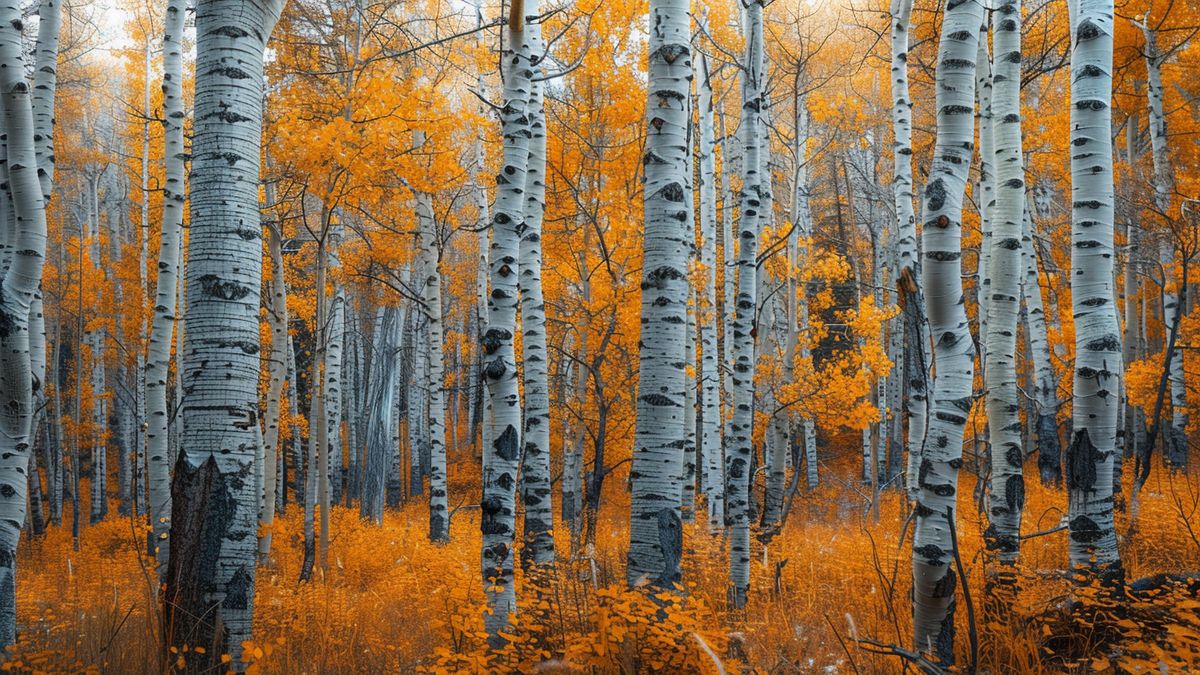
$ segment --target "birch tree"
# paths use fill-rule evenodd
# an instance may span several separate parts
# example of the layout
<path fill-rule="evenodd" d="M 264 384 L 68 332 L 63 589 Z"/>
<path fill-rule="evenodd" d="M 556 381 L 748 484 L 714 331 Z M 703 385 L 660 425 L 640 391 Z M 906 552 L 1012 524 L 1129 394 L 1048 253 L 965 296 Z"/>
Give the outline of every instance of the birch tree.
<path fill-rule="evenodd" d="M 156 278 L 154 317 L 151 326 L 146 364 L 145 397 L 147 412 L 146 449 L 151 546 L 160 580 L 165 577 L 170 548 L 169 538 L 171 506 L 169 452 L 169 422 L 167 387 L 173 334 L 176 322 L 176 305 L 180 263 L 179 254 L 183 220 L 185 167 L 182 39 L 186 12 L 186 0 L 169 0 L 166 10 L 163 41 L 163 94 L 165 178 L 162 204 L 162 228 Z"/>
<path fill-rule="evenodd" d="M 757 302 L 756 273 L 761 214 L 765 200 L 761 159 L 766 135 L 762 131 L 761 114 L 764 104 L 763 71 L 764 65 L 762 0 L 752 0 L 746 7 L 747 30 L 745 60 L 742 75 L 742 141 L 744 146 L 743 179 L 738 230 L 737 292 L 732 336 L 734 344 L 733 381 L 734 408 L 729 442 L 731 453 L 727 460 L 728 488 L 728 505 L 732 531 L 730 547 L 731 600 L 735 607 L 743 607 L 749 586 L 750 524 L 749 502 L 752 479 L 755 349 L 755 326 Z"/>
<path fill-rule="evenodd" d="M 167 573 L 163 623 L 167 646 L 184 641 L 207 648 L 205 654 L 193 654 L 187 665 L 196 672 L 218 668 L 221 653 L 240 661 L 242 642 L 250 637 L 254 597 L 257 502 L 253 481 L 255 449 L 258 442 L 259 316 L 262 247 L 258 192 L 263 92 L 263 59 L 266 42 L 282 10 L 284 0 L 201 0 L 195 10 L 197 53 L 190 232 L 186 281 L 188 305 L 181 377 L 186 394 L 181 414 L 187 417 L 172 487 L 171 550 Z"/>
<path fill-rule="evenodd" d="M 647 135 L 645 145 L 644 232 L 637 414 L 631 474 L 632 487 L 630 537 L 626 575 L 631 587 L 646 583 L 669 589 L 680 580 L 682 529 L 680 517 L 680 482 L 684 441 L 683 415 L 685 379 L 684 367 L 689 281 L 686 265 L 689 245 L 687 177 L 689 146 L 689 97 L 692 74 L 690 0 L 653 0 L 650 5 L 649 74 L 647 93 Z"/>
<path fill-rule="evenodd" d="M 699 72 L 699 190 L 700 264 L 703 276 L 703 290 L 700 297 L 698 332 L 701 345 L 700 376 L 701 404 L 700 466 L 702 492 L 707 502 L 710 531 L 719 531 L 724 512 L 724 486 L 721 426 L 721 385 L 718 365 L 717 336 L 716 246 L 717 230 L 712 73 L 706 55 L 701 52 Z"/>
<path fill-rule="evenodd" d="M 31 311 L 41 283 L 46 247 L 46 196 L 52 188 L 53 148 L 46 140 L 53 128 L 53 109 L 60 6 L 55 2 L 47 0 L 39 5 L 40 27 L 36 52 L 39 63 L 45 58 L 50 65 L 49 71 L 35 71 L 32 88 L 25 78 L 22 7 L 17 2 L 0 3 L 0 81 L 0 105 L 6 153 L 7 197 L 11 199 L 11 225 L 3 234 L 5 248 L 11 251 L 10 261 L 0 281 L 0 363 L 0 389 L 6 400 L 0 415 L 0 647 L 6 647 L 16 640 L 16 552 L 25 516 L 35 396 L 40 385 L 33 377 L 33 355 L 44 347 L 33 348 L 32 341 L 44 340 L 44 334 L 31 334 Z M 35 119 L 34 92 L 46 102 Z M 43 141 L 42 164 L 37 159 L 37 140 Z"/>
<path fill-rule="evenodd" d="M 449 529 L 446 473 L 444 363 L 440 257 L 440 245 L 432 204 L 433 196 L 427 192 L 418 192 L 416 199 L 417 220 L 420 228 L 419 236 L 422 276 L 420 304 L 424 312 L 428 335 L 427 347 L 428 369 L 427 376 L 430 467 L 429 514 L 429 540 L 436 542 L 449 541 Z"/>
<path fill-rule="evenodd" d="M 1076 344 L 1073 391 L 1073 433 L 1067 456 L 1069 555 L 1072 566 L 1118 584 L 1123 576 L 1114 530 L 1112 468 L 1115 453 L 1121 338 L 1114 308 L 1113 243 L 1114 201 L 1111 122 L 1113 38 L 1113 0 L 1080 0 L 1074 27 L 1071 75 L 1072 268 L 1071 285 Z"/>
<path fill-rule="evenodd" d="M 952 563 L 954 552 L 955 503 L 964 429 L 972 402 L 974 350 L 962 296 L 962 215 L 963 199 L 973 147 L 973 113 L 975 70 L 983 5 L 973 0 L 963 0 L 946 5 L 939 44 L 936 77 L 937 130 L 933 158 L 923 199 L 922 271 L 926 313 L 934 339 L 934 363 L 936 367 L 926 441 L 919 461 L 917 502 L 913 544 L 914 645 L 920 650 L 933 652 L 941 662 L 953 663 L 953 615 L 956 581 Z"/>
<path fill-rule="evenodd" d="M 990 286 L 983 290 L 989 296 L 986 340 L 985 381 L 991 464 L 987 537 L 1002 566 L 1015 564 L 1019 547 L 1021 514 L 1024 502 L 1023 453 L 1019 412 L 1016 363 L 1016 340 L 1022 276 L 1022 227 L 1025 211 L 1025 189 L 1020 107 L 1021 56 L 1021 0 L 1006 0 L 995 11 L 992 17 L 996 56 L 993 77 L 993 116 L 996 172 L 995 205 L 990 217 L 991 235 L 986 242 L 990 246 L 989 267 Z"/>
<path fill-rule="evenodd" d="M 913 205 L 914 189 L 912 166 L 912 103 L 909 91 L 908 61 L 912 0 L 893 0 L 891 7 L 891 78 L 894 171 L 892 185 L 897 220 L 898 290 L 904 309 L 905 359 L 904 375 L 906 395 L 904 401 L 908 419 L 906 486 L 910 501 L 916 501 L 918 494 L 918 473 L 926 432 L 928 401 L 928 326 L 925 319 L 924 300 L 920 291 L 920 271 L 915 213 Z"/>
<path fill-rule="evenodd" d="M 525 209 L 524 196 L 531 135 L 528 116 L 534 63 L 530 44 L 526 36 L 524 2 L 515 0 L 511 6 L 502 62 L 504 104 L 501 109 L 503 157 L 497 183 L 489 259 L 491 292 L 488 303 L 488 324 L 482 338 L 485 381 L 487 381 L 491 447 L 484 447 L 483 497 L 481 501 L 482 571 L 489 611 L 484 618 L 490 644 L 496 648 L 505 642 L 500 634 L 515 609 L 515 590 L 513 586 L 513 549 L 515 530 L 515 494 L 520 448 L 520 396 L 515 359 L 514 337 L 516 328 L 518 256 Z"/>
<path fill-rule="evenodd" d="M 1153 174 L 1154 206 L 1161 216 L 1170 219 L 1174 192 L 1176 188 L 1174 172 L 1167 145 L 1167 125 L 1163 101 L 1162 64 L 1168 55 L 1160 51 L 1157 41 L 1157 31 L 1151 27 L 1149 17 L 1145 17 L 1139 25 L 1143 34 L 1147 79 L 1147 94 Z M 1172 415 L 1170 430 L 1165 436 L 1166 459 L 1173 468 L 1186 468 L 1188 456 L 1187 425 L 1188 417 L 1186 384 L 1184 375 L 1182 350 L 1176 348 L 1168 357 L 1169 366 L 1168 374 Z M 1187 309 L 1179 306 L 1180 289 L 1176 286 L 1188 283 L 1181 277 L 1176 284 L 1165 283 L 1163 293 L 1163 321 L 1168 330 L 1174 325 L 1176 314 Z M 1175 266 L 1175 244 L 1169 234 L 1159 249 L 1161 266 L 1168 274 Z"/>
<path fill-rule="evenodd" d="M 527 565 L 548 565 L 554 561 L 553 516 L 550 465 L 550 411 L 545 306 L 542 288 L 542 225 L 545 206 L 546 126 L 543 82 L 531 82 L 528 110 L 529 132 L 527 170 L 524 191 L 524 215 L 519 244 L 519 274 L 524 394 L 523 445 L 521 498 L 524 509 L 524 554 Z M 530 17 L 525 32 L 534 78 L 541 78 L 546 46 L 542 43 L 539 0 L 526 0 L 526 14 Z"/>

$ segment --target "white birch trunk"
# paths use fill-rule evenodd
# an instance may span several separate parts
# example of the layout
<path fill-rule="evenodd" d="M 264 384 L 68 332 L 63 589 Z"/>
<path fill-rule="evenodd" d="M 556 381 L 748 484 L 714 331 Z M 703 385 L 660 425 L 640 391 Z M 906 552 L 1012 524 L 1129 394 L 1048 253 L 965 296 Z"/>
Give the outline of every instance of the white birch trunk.
<path fill-rule="evenodd" d="M 912 102 L 910 98 L 908 70 L 909 36 L 911 25 L 912 0 L 894 0 L 891 6 L 891 53 L 893 144 L 893 194 L 898 227 L 897 246 L 899 260 L 897 284 L 904 309 L 905 363 L 903 376 L 905 391 L 904 401 L 908 419 L 906 487 L 910 502 L 918 499 L 918 472 L 926 433 L 928 404 L 927 387 L 929 366 L 928 349 L 928 331 L 920 289 L 921 278 L 914 208 L 914 187 L 912 167 Z"/>
<path fill-rule="evenodd" d="M 524 194 L 531 132 L 528 119 L 534 62 L 532 52 L 523 29 L 524 17 L 523 1 L 517 0 L 512 5 L 502 62 L 503 90 L 502 125 L 503 147 L 502 169 L 498 175 L 489 259 L 491 292 L 488 307 L 488 326 L 482 337 L 490 411 L 490 445 L 484 448 L 483 496 L 481 501 L 482 569 L 489 611 L 484 620 L 490 643 L 495 648 L 506 642 L 499 632 L 507 625 L 516 603 L 513 575 L 515 524 L 515 492 L 520 451 L 520 399 L 514 342 L 516 323 L 519 243 L 524 221 Z"/>
<path fill-rule="evenodd" d="M 167 391 L 172 339 L 177 318 L 176 311 L 180 261 L 179 255 L 184 203 L 184 125 L 182 41 L 186 10 L 186 0 L 170 0 L 166 8 L 163 45 L 164 62 L 163 91 L 165 181 L 163 195 L 162 228 L 156 282 L 154 315 L 150 332 L 145 383 L 148 496 L 152 543 L 150 547 L 156 558 L 156 568 L 160 581 L 165 577 L 170 548 L 169 541 L 171 504 L 169 450 L 169 415 Z"/>
<path fill-rule="evenodd" d="M 707 503 L 709 530 L 715 532 L 721 528 L 724 511 L 724 479 L 723 474 L 721 386 L 717 345 L 716 239 L 717 235 L 714 122 L 713 117 L 713 90 L 707 57 L 700 53 L 699 107 L 699 154 L 700 158 L 699 183 L 700 264 L 703 276 L 703 289 L 700 295 L 698 330 L 701 345 L 700 378 L 701 402 L 701 425 L 700 446 L 702 490 Z"/>
<path fill-rule="evenodd" d="M 281 405 L 284 381 L 287 377 L 288 327 L 287 288 L 282 253 L 280 223 L 268 226 L 268 246 L 273 272 L 268 313 L 271 337 L 271 351 L 269 361 L 269 377 L 265 416 L 264 454 L 265 460 L 263 468 L 264 484 L 264 500 L 260 519 L 262 533 L 258 542 L 258 558 L 263 562 L 270 560 L 278 475 L 276 471 L 277 457 L 281 455 L 280 432 Z"/>
<path fill-rule="evenodd" d="M 0 74 L 0 108 L 3 114 L 8 189 L 13 209 L 5 243 L 11 251 L 11 262 L 0 281 L 0 321 L 5 329 L 0 332 L 0 382 L 8 400 L 0 415 L 0 553 L 0 648 L 14 643 L 16 636 L 16 592 L 15 561 L 21 526 L 25 519 L 31 432 L 36 390 L 41 384 L 34 381 L 31 343 L 43 338 L 31 334 L 30 315 L 41 282 L 47 238 L 44 187 L 40 182 L 35 139 L 39 126 L 35 123 L 30 87 L 24 77 L 25 70 L 22 39 L 22 11 L 18 2 L 0 3 L 0 63 L 5 66 Z M 56 30 L 39 39 L 39 53 L 44 40 L 58 41 Z M 56 13 L 57 5 L 50 5 L 51 15 Z M 48 95 L 53 106 L 53 86 Z M 35 78 L 35 89 L 44 81 Z M 49 28 L 58 26 L 54 19 Z"/>
<path fill-rule="evenodd" d="M 1000 563 L 1006 566 L 1016 562 L 1019 549 L 1021 516 L 1024 502 L 1023 454 L 1016 363 L 1016 338 L 1021 295 L 1022 261 L 1022 226 L 1025 210 L 1025 185 L 1020 111 L 1021 53 L 1021 0 L 1004 0 L 992 16 L 996 58 L 993 79 L 993 111 L 996 175 L 995 205 L 990 217 L 991 232 L 987 242 L 990 248 L 989 267 L 990 286 L 984 289 L 988 296 L 988 331 L 985 336 L 985 382 L 989 440 L 991 449 L 991 469 L 988 513 L 990 525 L 985 534 Z"/>
<path fill-rule="evenodd" d="M 1152 158 L 1154 174 L 1155 207 L 1162 217 L 1170 221 L 1175 183 L 1175 179 L 1167 142 L 1167 126 L 1164 110 L 1161 68 L 1164 58 L 1158 49 L 1155 31 L 1150 27 L 1148 18 L 1140 25 L 1144 38 L 1147 75 L 1147 91 Z M 1167 463 L 1174 469 L 1186 469 L 1188 460 L 1188 444 L 1186 431 L 1188 419 L 1187 391 L 1183 367 L 1183 350 L 1176 348 L 1169 356 L 1169 383 L 1172 415 L 1170 429 L 1163 437 Z M 1167 331 L 1175 324 L 1177 312 L 1187 309 L 1179 307 L 1180 285 L 1188 283 L 1186 279 L 1179 279 L 1175 284 L 1165 283 L 1163 293 L 1163 321 Z M 1160 262 L 1165 274 L 1172 274 L 1175 267 L 1175 250 L 1173 238 L 1169 235 L 1160 247 Z"/>
<path fill-rule="evenodd" d="M 446 446 L 443 335 L 440 258 L 440 244 L 433 210 L 431 193 L 419 192 L 416 201 L 417 219 L 420 227 L 419 248 L 422 258 L 421 303 L 427 326 L 427 354 L 428 366 L 425 385 L 428 389 L 428 417 L 430 464 L 429 484 L 429 540 L 440 543 L 449 541 L 446 464 Z"/>
<path fill-rule="evenodd" d="M 963 433 L 972 402 L 974 350 L 964 305 L 961 275 L 963 198 L 973 147 L 973 114 L 975 69 L 982 12 L 981 3 L 965 1 L 947 4 L 939 43 L 936 88 L 937 131 L 929 182 L 925 188 L 922 268 L 926 312 L 934 339 L 936 372 L 927 435 L 917 474 L 918 496 L 913 542 L 914 646 L 948 664 L 953 662 L 953 613 L 956 583 L 953 567 L 953 534 L 958 473 L 961 462 Z"/>
<path fill-rule="evenodd" d="M 652 0 L 650 7 L 649 67 L 644 202 L 644 253 L 641 286 L 641 318 L 636 428 L 631 473 L 632 489 L 630 539 L 626 578 L 631 587 L 648 583 L 667 590 L 680 581 L 681 534 L 679 483 L 682 469 L 685 350 L 689 281 L 686 266 L 689 243 L 687 184 L 690 83 L 692 76 L 690 37 L 690 0 Z"/>
<path fill-rule="evenodd" d="M 168 645 L 177 641 L 207 648 L 206 655 L 193 654 L 188 667 L 216 668 L 222 653 L 241 661 L 241 643 L 251 637 L 253 610 L 258 496 L 253 491 L 254 458 L 258 441 L 259 323 L 262 245 L 258 194 L 263 91 L 263 57 L 267 40 L 282 9 L 283 0 L 201 0 L 196 7 L 197 63 L 189 251 L 186 283 L 188 300 L 182 378 L 186 394 L 181 415 L 187 417 L 172 489 L 172 537 L 165 598 Z"/>
<path fill-rule="evenodd" d="M 1115 452 L 1121 338 L 1114 311 L 1113 248 L 1114 205 L 1111 121 L 1113 37 L 1113 0 L 1081 0 L 1073 32 L 1075 42 L 1071 66 L 1072 269 L 1071 284 L 1076 343 L 1073 394 L 1073 435 L 1067 455 L 1069 554 L 1072 567 L 1098 573 L 1105 580 L 1120 583 L 1122 574 L 1113 521 L 1112 464 Z"/>
<path fill-rule="evenodd" d="M 734 607 L 744 607 L 749 586 L 750 524 L 749 502 L 752 479 L 755 351 L 757 292 L 756 281 L 758 242 L 767 189 L 764 185 L 762 154 L 766 134 L 762 133 L 761 116 L 764 98 L 763 0 L 754 0 L 746 6 L 747 22 L 746 57 L 742 82 L 742 122 L 744 153 L 738 244 L 738 284 L 733 332 L 735 355 L 732 374 L 734 407 L 730 442 L 732 451 L 727 463 L 729 508 L 732 531 L 730 550 L 731 602 Z"/>
<path fill-rule="evenodd" d="M 524 194 L 524 217 L 519 246 L 519 275 L 524 395 L 524 420 L 521 495 L 524 510 L 523 535 L 524 539 L 523 560 L 526 567 L 548 565 L 554 562 L 553 519 L 550 456 L 550 413 L 545 305 L 542 288 L 542 225 L 545 206 L 546 118 L 543 99 L 545 86 L 540 82 L 532 82 L 530 89 L 528 112 L 530 138 Z M 535 77 L 541 76 L 546 47 L 542 42 L 539 0 L 526 0 L 527 25 L 524 35 L 533 57 L 532 69 Z"/>

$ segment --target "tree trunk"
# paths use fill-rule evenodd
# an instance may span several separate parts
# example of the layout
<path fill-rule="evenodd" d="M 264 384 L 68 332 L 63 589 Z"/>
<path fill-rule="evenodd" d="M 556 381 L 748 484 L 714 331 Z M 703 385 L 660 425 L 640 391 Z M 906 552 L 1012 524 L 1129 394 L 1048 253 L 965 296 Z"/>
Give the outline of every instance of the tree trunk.
<path fill-rule="evenodd" d="M 179 255 L 184 203 L 184 124 L 182 42 L 187 0 L 170 0 L 166 9 L 163 44 L 164 62 L 163 91 L 165 179 L 163 197 L 162 231 L 157 269 L 154 314 L 150 332 L 145 383 L 148 491 L 151 528 L 149 550 L 156 556 L 156 568 L 160 581 L 165 577 L 170 548 L 169 540 L 171 504 L 170 498 L 169 433 L 170 415 L 167 396 L 172 339 L 176 322 L 176 305 L 180 262 Z"/>
<path fill-rule="evenodd" d="M 996 202 L 991 218 L 989 273 L 990 280 L 986 345 L 985 387 L 991 460 L 989 491 L 989 528 L 985 533 L 991 550 L 997 553 L 1002 566 L 1015 564 L 1019 549 L 1021 516 L 1024 502 L 1023 454 L 1016 369 L 1016 340 L 1021 291 L 1022 263 L 1022 227 L 1025 211 L 1025 184 L 1020 114 L 1021 46 L 1021 0 L 1006 0 L 993 15 L 996 62 L 994 77 L 993 117 L 996 167 Z"/>
<path fill-rule="evenodd" d="M 1071 283 L 1076 343 L 1073 394 L 1073 436 L 1067 452 L 1070 558 L 1073 568 L 1099 574 L 1102 580 L 1119 585 L 1124 582 L 1113 523 L 1112 461 L 1115 450 L 1121 337 L 1113 308 L 1115 300 L 1113 273 L 1113 191 L 1111 119 L 1113 36 L 1113 0 L 1081 0 L 1073 31 L 1075 42 L 1071 65 L 1072 274 Z"/>
<path fill-rule="evenodd" d="M 531 131 L 528 118 L 534 63 L 534 57 L 523 27 L 525 16 L 523 2 L 517 0 L 512 4 L 504 53 L 502 131 L 504 141 L 502 169 L 498 175 L 489 259 L 491 291 L 488 307 L 488 326 L 482 338 L 490 413 L 490 445 L 484 448 L 483 496 L 481 501 L 482 571 L 489 611 L 484 617 L 490 645 L 497 648 L 507 642 L 499 632 L 508 625 L 516 600 L 513 578 L 515 522 L 515 492 L 520 451 L 521 410 L 514 342 L 516 324 L 519 239 L 524 225 L 524 197 Z"/>
<path fill-rule="evenodd" d="M 690 80 L 692 76 L 689 0 L 652 0 L 650 10 L 648 122 L 644 161 L 646 176 L 644 192 L 644 253 L 641 286 L 641 326 L 636 424 L 631 473 L 632 486 L 630 540 L 626 576 L 631 587 L 647 583 L 667 590 L 680 581 L 681 530 L 679 488 L 682 468 L 685 347 L 689 282 L 686 261 L 688 242 L 687 170 Z M 598 462 L 595 471 L 604 470 Z"/>
<path fill-rule="evenodd" d="M 703 277 L 703 288 L 697 310 L 699 314 L 698 329 L 701 346 L 700 376 L 701 408 L 700 458 L 702 491 L 707 502 L 709 530 L 715 532 L 721 528 L 724 515 L 724 471 L 721 430 L 722 424 L 720 357 L 717 345 L 717 332 L 716 250 L 717 228 L 715 170 L 715 149 L 713 119 L 713 91 L 707 56 L 700 53 L 699 108 L 699 151 L 700 159 L 699 182 L 700 266 Z"/>
<path fill-rule="evenodd" d="M 39 168 L 52 175 L 52 148 L 47 137 L 52 131 L 52 115 L 41 105 L 36 120 L 30 86 L 26 81 L 22 37 L 22 9 L 16 2 L 0 4 L 0 64 L 6 66 L 0 74 L 0 95 L 6 151 L 7 193 L 11 196 L 13 225 L 6 234 L 6 247 L 12 251 L 11 263 L 0 281 L 0 319 L 7 328 L 0 337 L 0 378 L 5 384 L 7 402 L 0 414 L 0 543 L 0 649 L 14 643 L 16 636 L 16 589 L 15 564 L 21 524 L 25 521 L 31 430 L 36 395 L 41 383 L 34 380 L 31 351 L 44 350 L 44 344 L 35 348 L 33 343 L 45 338 L 39 334 L 31 334 L 30 315 L 41 282 L 47 236 L 45 206 L 50 183 L 39 181 Z M 43 1 L 37 53 L 39 65 L 49 58 L 49 73 L 36 72 L 33 88 L 39 102 L 53 109 L 54 64 L 57 60 L 58 4 Z M 42 165 L 38 163 L 37 140 L 43 141 Z"/>
<path fill-rule="evenodd" d="M 936 84 L 937 131 L 929 182 L 925 189 L 922 263 L 927 316 L 935 341 L 934 357 L 936 368 L 927 436 L 917 472 L 918 495 L 913 543 L 914 646 L 921 651 L 929 651 L 946 664 L 953 663 L 953 614 L 956 582 L 952 561 L 954 556 L 953 535 L 958 472 L 961 462 L 963 433 L 972 402 L 974 348 L 962 298 L 962 204 L 973 147 L 972 108 L 982 4 L 972 2 L 946 5 L 939 45 Z"/>
<path fill-rule="evenodd" d="M 742 141 L 744 145 L 743 180 L 740 209 L 738 245 L 738 283 L 733 331 L 735 357 L 732 366 L 734 408 L 730 443 L 732 451 L 727 462 L 729 508 L 732 531 L 730 547 L 731 603 L 736 609 L 744 606 L 749 587 L 750 527 L 749 501 L 753 478 L 752 474 L 756 319 L 757 298 L 756 277 L 758 242 L 766 193 L 762 171 L 763 144 L 767 136 L 762 132 L 761 115 L 764 97 L 763 0 L 753 0 L 746 6 L 747 34 L 742 86 Z"/>
<path fill-rule="evenodd" d="M 164 628 L 166 647 L 182 643 L 206 647 L 206 654 L 193 654 L 187 664 L 188 672 L 206 672 L 219 667 L 222 653 L 241 661 L 242 641 L 250 639 L 254 599 L 257 497 L 253 490 L 254 459 L 258 440 L 259 322 L 262 247 L 258 191 L 263 91 L 263 52 L 282 7 L 282 0 L 202 0 L 196 7 L 197 58 L 190 232 L 186 283 L 188 300 L 182 379 L 187 394 L 181 414 L 187 418 L 172 487 L 171 548 L 166 581 Z"/>
<path fill-rule="evenodd" d="M 550 455 L 550 415 L 545 305 L 542 288 L 542 227 L 545 204 L 546 126 L 542 82 L 532 82 L 529 89 L 528 115 L 530 136 L 524 192 L 524 221 L 519 233 L 519 275 L 524 395 L 524 420 L 521 495 L 524 511 L 524 530 L 523 565 L 548 565 L 554 562 L 553 519 Z M 541 34 L 539 0 L 526 0 L 526 13 L 529 18 L 525 31 L 525 42 L 535 58 L 541 57 L 546 50 Z M 541 75 L 540 60 L 531 64 L 534 76 Z"/>

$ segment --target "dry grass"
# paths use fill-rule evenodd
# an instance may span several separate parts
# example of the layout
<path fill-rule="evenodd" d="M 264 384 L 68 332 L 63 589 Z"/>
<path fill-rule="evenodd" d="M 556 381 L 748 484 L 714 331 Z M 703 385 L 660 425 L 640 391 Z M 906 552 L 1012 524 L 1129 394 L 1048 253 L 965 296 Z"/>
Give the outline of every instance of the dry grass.
<path fill-rule="evenodd" d="M 621 672 L 715 670 L 714 654 L 730 672 L 888 672 L 901 670 L 900 659 L 862 649 L 855 639 L 907 646 L 910 630 L 908 547 L 899 543 L 906 505 L 898 492 L 883 495 L 878 523 L 869 519 L 859 487 L 834 478 L 854 472 L 846 466 L 813 493 L 798 495 L 787 527 L 764 549 L 756 549 L 749 606 L 735 613 L 726 604 L 727 570 L 723 541 L 698 525 L 685 531 L 685 596 L 654 601 L 623 588 L 628 500 L 616 480 L 607 499 L 593 559 L 564 560 L 541 595 L 526 592 L 510 650 L 488 655 L 483 639 L 477 512 L 463 510 L 454 517 L 451 543 L 442 547 L 427 543 L 425 509 L 418 503 L 387 514 L 382 530 L 362 523 L 354 511 L 335 510 L 329 572 L 308 585 L 296 584 L 302 544 L 298 509 L 293 505 L 277 525 L 275 560 L 259 569 L 256 608 L 257 665 L 265 672 L 312 673 L 517 670 Z M 1065 531 L 1025 540 L 1017 595 L 1001 602 L 985 598 L 980 516 L 971 500 L 975 480 L 964 472 L 960 494 L 959 539 L 976 616 L 981 672 L 1102 672 L 1111 668 L 1179 671 L 1200 666 L 1199 603 L 1185 592 L 1167 590 L 1157 596 L 1131 600 L 1121 609 L 1107 606 L 1060 575 L 1067 562 Z M 170 670 L 158 654 L 154 586 L 141 551 L 144 534 L 128 519 L 116 519 L 84 530 L 80 552 L 72 551 L 69 531 L 53 527 L 43 539 L 24 542 L 19 562 L 20 639 L 8 668 L 37 671 L 134 673 Z M 1195 475 L 1155 478 L 1147 487 L 1138 535 L 1121 546 L 1128 577 L 1200 571 L 1200 550 L 1191 527 L 1197 492 Z M 1029 533 L 1051 529 L 1060 522 L 1066 496 L 1030 481 L 1024 530 Z M 959 663 L 970 663 L 967 614 L 960 599 L 957 615 Z M 559 529 L 560 555 L 570 537 Z"/>

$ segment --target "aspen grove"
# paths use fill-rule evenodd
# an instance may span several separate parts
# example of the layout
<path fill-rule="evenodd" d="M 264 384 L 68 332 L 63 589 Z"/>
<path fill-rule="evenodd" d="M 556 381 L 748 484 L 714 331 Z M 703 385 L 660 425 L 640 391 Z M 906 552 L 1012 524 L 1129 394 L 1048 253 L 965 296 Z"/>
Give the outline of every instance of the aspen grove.
<path fill-rule="evenodd" d="M 1124 673 L 1200 671 L 1200 463 L 1189 460 L 1200 432 L 1200 176 L 1200 0 L 70 0 L 0 0 L 0 670 L 25 673 Z"/>

